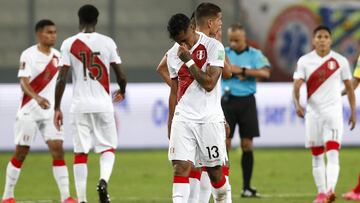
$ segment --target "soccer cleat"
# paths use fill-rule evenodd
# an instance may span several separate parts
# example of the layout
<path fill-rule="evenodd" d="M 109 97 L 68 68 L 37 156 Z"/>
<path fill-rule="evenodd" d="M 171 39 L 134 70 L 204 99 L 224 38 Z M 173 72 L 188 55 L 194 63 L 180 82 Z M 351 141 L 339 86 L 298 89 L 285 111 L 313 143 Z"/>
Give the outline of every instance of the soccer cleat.
<path fill-rule="evenodd" d="M 336 197 L 336 196 L 335 192 L 331 191 L 330 190 L 327 194 L 327 199 L 326 203 L 331 203 L 335 201 Z"/>
<path fill-rule="evenodd" d="M 110 203 L 110 199 L 109 195 L 107 191 L 107 184 L 105 180 L 101 179 L 100 181 L 99 179 L 99 182 L 97 186 L 97 189 L 99 197 L 99 203 Z"/>
<path fill-rule="evenodd" d="M 353 191 L 350 191 L 342 195 L 343 198 L 347 200 L 360 200 L 360 193 L 356 193 L 352 190 Z"/>
<path fill-rule="evenodd" d="M 258 193 L 256 189 L 252 188 L 244 188 L 241 193 L 241 197 L 246 198 L 260 198 L 260 194 Z"/>
<path fill-rule="evenodd" d="M 312 202 L 315 203 L 326 203 L 327 201 L 327 195 L 324 193 L 318 193 L 314 201 Z"/>
<path fill-rule="evenodd" d="M 71 197 L 69 197 L 62 202 L 63 203 L 77 203 L 77 201 Z"/>
<path fill-rule="evenodd" d="M 16 203 L 16 202 L 15 198 L 6 198 L 8 199 L 4 199 L 3 198 L 2 203 Z"/>

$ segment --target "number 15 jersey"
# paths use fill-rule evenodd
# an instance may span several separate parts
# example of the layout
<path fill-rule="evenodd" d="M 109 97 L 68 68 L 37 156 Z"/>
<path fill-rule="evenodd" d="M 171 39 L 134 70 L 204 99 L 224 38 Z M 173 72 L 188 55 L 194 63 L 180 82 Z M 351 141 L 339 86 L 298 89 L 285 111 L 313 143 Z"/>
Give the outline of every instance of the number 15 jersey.
<path fill-rule="evenodd" d="M 67 67 L 73 67 L 72 73 L 73 91 L 73 96 L 70 108 L 70 113 L 85 113 L 108 112 L 113 112 L 112 99 L 110 93 L 110 64 L 112 63 L 121 64 L 121 60 L 115 43 L 111 38 L 101 34 L 95 32 L 91 33 L 80 33 L 68 38 L 62 43 L 61 50 L 61 55 L 59 65 Z"/>

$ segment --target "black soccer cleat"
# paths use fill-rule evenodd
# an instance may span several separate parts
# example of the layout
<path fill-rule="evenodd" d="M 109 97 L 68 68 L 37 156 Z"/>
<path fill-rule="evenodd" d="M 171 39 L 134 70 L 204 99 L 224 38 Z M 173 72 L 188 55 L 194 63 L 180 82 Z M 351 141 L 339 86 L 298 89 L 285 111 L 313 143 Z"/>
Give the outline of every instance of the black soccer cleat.
<path fill-rule="evenodd" d="M 259 198 L 261 197 L 259 193 L 258 193 L 256 189 L 250 188 L 244 188 L 241 193 L 241 197 L 244 198 Z"/>
<path fill-rule="evenodd" d="M 101 179 L 102 180 L 99 180 L 97 187 L 97 189 L 99 197 L 99 203 L 110 203 L 110 199 L 109 195 L 107 191 L 107 184 L 105 180 Z"/>

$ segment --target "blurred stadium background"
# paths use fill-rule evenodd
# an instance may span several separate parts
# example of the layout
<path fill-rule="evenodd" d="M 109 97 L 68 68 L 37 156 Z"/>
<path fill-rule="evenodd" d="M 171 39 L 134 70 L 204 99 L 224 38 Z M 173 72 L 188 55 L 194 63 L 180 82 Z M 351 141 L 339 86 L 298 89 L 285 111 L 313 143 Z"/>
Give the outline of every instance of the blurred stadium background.
<path fill-rule="evenodd" d="M 112 37 L 118 45 L 129 84 L 127 99 L 122 103 L 115 106 L 120 138 L 119 150 L 135 149 L 139 152 L 120 151 L 113 181 L 114 187 L 112 192 L 116 202 L 169 202 L 171 167 L 167 160 L 165 149 L 167 145 L 166 129 L 168 88 L 162 82 L 155 70 L 161 58 L 172 44 L 166 32 L 166 25 L 170 16 L 179 12 L 189 15 L 202 0 L 75 0 L 0 0 L 0 6 L 0 124 L 0 151 L 9 151 L 13 149 L 13 125 L 21 93 L 16 75 L 19 65 L 19 57 L 22 51 L 35 43 L 34 26 L 37 21 L 44 18 L 52 19 L 56 24 L 58 31 L 57 50 L 65 38 L 78 32 L 78 24 L 77 11 L 80 6 L 87 3 L 94 4 L 100 11 L 97 31 Z M 291 78 L 297 59 L 311 49 L 312 28 L 321 23 L 329 26 L 333 31 L 333 48 L 347 57 L 353 69 L 359 54 L 360 30 L 360 0 L 207 0 L 219 5 L 223 11 L 223 44 L 227 45 L 226 29 L 233 23 L 240 22 L 246 27 L 250 44 L 262 50 L 270 60 L 273 69 L 271 79 L 259 85 L 257 96 L 260 125 L 262 137 L 255 140 L 256 147 L 267 147 L 257 151 L 254 184 L 266 197 L 260 200 L 245 200 L 251 202 L 310 202 L 315 190 L 310 171 L 310 154 L 307 150 L 299 149 L 293 150 L 288 148 L 303 146 L 303 121 L 295 116 L 291 98 Z M 34 153 L 28 160 L 17 190 L 22 201 L 29 200 L 36 202 L 56 202 L 57 196 L 55 185 L 49 186 L 38 180 L 52 179 L 50 172 L 50 159 L 46 154 Z M 356 149 L 348 149 L 341 155 L 342 173 L 339 183 L 339 192 L 345 192 L 354 183 L 360 164 Z M 239 201 L 241 183 L 238 151 L 232 151 L 233 173 L 232 179 L 235 202 Z M 360 146 L 360 121 L 353 132 L 346 130 L 344 136 L 345 146 Z M 2 188 L 6 163 L 12 154 L 5 152 L 0 153 L 0 189 Z M 95 203 L 94 188 L 97 172 L 90 172 L 88 190 Z M 67 85 L 63 107 L 65 114 L 71 99 L 71 86 Z M 43 151 L 47 148 L 39 135 L 32 149 Z M 65 148 L 72 149 L 71 136 L 66 130 Z M 39 184 L 40 192 L 29 191 L 29 181 L 33 184 Z M 345 105 L 345 124 L 349 108 Z M 38 171 L 45 171 L 37 176 L 32 176 Z M 360 120 L 360 109 L 358 104 L 358 120 Z M 71 162 L 70 152 L 68 156 L 68 166 Z M 235 138 L 234 147 L 240 142 Z M 271 149 L 279 147 L 286 148 L 281 150 Z M 65 130 L 68 121 L 65 115 Z M 157 161 L 147 162 L 152 157 Z M 96 157 L 91 160 L 95 165 Z M 39 163 L 36 167 L 31 163 Z"/>

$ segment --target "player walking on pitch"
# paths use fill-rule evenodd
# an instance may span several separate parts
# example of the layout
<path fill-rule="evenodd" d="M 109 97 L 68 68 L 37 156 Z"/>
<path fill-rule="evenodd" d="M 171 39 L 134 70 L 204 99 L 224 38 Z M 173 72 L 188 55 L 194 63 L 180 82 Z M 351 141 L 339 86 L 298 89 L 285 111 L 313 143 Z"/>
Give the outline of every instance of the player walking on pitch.
<path fill-rule="evenodd" d="M 313 203 L 327 203 L 335 201 L 335 189 L 340 169 L 339 164 L 339 153 L 343 131 L 343 118 L 341 92 L 341 81 L 345 85 L 351 109 L 351 114 L 348 122 L 351 130 L 355 127 L 356 121 L 355 98 L 353 88 L 351 82 L 351 76 L 349 64 L 346 58 L 331 49 L 332 38 L 330 29 L 325 26 L 319 26 L 314 30 L 313 43 L 315 50 L 301 57 L 298 61 L 296 70 L 294 74 L 294 85 L 293 89 L 296 112 L 299 117 L 305 117 L 305 124 L 306 146 L 310 148 L 312 152 L 312 159 L 313 175 L 318 191 L 318 193 Z M 299 100 L 300 96 L 300 87 L 306 81 L 307 93 L 307 104 L 306 113 Z M 326 155 L 327 162 L 325 165 L 324 154 Z"/>
<path fill-rule="evenodd" d="M 69 186 L 68 170 L 64 160 L 63 139 L 63 132 L 59 129 L 57 130 L 52 122 L 54 101 L 54 96 L 56 79 L 58 72 L 57 68 L 59 56 L 59 52 L 53 48 L 57 36 L 55 24 L 49 20 L 41 20 L 35 25 L 35 30 L 38 44 L 31 47 L 22 52 L 20 59 L 20 68 L 18 72 L 18 76 L 20 80 L 21 87 L 24 93 L 21 104 L 17 113 L 15 125 L 15 139 L 16 149 L 12 160 L 7 164 L 5 188 L 2 199 L 2 203 L 15 203 L 14 192 L 15 187 L 20 175 L 22 165 L 28 153 L 37 133 L 40 132 L 47 144 L 53 159 L 53 174 L 59 189 L 62 203 L 75 203 L 76 201 L 70 197 Z"/>
<path fill-rule="evenodd" d="M 89 5 L 83 5 L 78 12 L 81 32 L 65 40 L 61 47 L 60 72 L 56 86 L 55 105 L 55 115 L 54 119 L 55 125 L 59 130 L 63 122 L 63 116 L 60 108 L 61 100 L 65 88 L 67 73 L 72 66 L 73 86 L 73 96 L 70 108 L 71 117 L 71 128 L 74 139 L 74 170 L 76 191 L 79 202 L 87 202 L 86 196 L 87 168 L 87 156 L 93 144 L 95 153 L 101 153 L 100 160 L 100 179 L 97 187 L 100 203 L 106 203 L 110 202 L 107 187 L 112 171 L 115 159 L 115 150 L 117 146 L 117 135 L 114 117 L 114 112 L 110 90 L 110 79 L 109 75 L 111 66 L 115 72 L 120 89 L 114 93 L 114 102 L 122 101 L 125 95 L 126 81 L 124 74 L 120 68 L 121 60 L 118 54 L 115 42 L 110 38 L 95 31 L 97 20 L 99 13 L 96 7 Z"/>

